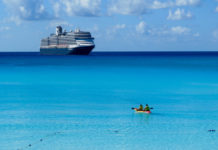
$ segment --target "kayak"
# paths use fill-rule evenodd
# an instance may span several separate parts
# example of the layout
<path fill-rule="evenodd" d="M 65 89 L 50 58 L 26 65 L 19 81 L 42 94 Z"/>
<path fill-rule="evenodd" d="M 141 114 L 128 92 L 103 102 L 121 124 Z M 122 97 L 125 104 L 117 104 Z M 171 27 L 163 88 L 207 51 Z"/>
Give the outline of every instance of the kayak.
<path fill-rule="evenodd" d="M 134 108 L 135 112 L 144 113 L 150 114 L 152 112 L 150 111 L 140 111 L 136 109 L 135 110 Z"/>
<path fill-rule="evenodd" d="M 150 111 L 137 111 L 136 109 L 136 112 L 140 113 L 144 113 L 149 114 L 152 112 Z"/>

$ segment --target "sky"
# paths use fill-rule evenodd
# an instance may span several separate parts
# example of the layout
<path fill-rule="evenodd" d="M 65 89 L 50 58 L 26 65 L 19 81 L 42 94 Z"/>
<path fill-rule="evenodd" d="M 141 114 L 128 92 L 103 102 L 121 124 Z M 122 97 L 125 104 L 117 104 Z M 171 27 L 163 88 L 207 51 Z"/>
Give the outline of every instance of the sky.
<path fill-rule="evenodd" d="M 84 31 L 90 31 L 95 39 L 96 48 L 93 51 L 218 51 L 218 0 L 0 0 L 0 52 L 21 51 L 29 51 L 34 52 L 39 51 L 40 43 L 41 39 L 50 35 L 50 33 L 54 33 L 57 25 L 61 25 L 67 31 L 79 28 Z"/>

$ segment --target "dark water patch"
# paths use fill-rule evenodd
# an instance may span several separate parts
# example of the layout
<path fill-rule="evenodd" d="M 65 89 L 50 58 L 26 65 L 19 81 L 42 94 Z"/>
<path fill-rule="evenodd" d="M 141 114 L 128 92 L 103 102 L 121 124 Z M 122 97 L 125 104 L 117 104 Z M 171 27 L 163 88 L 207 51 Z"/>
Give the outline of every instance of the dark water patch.
<path fill-rule="evenodd" d="M 109 52 L 94 52 L 87 56 L 77 56 L 73 55 L 69 56 L 41 56 L 38 52 L 24 53 L 19 53 L 0 53 L 0 66 L 4 67 L 9 66 L 21 68 L 26 67 L 39 67 L 46 66 L 57 67 L 61 66 L 70 67 L 80 67 L 81 69 L 85 69 L 94 67 L 111 68 L 111 67 L 116 68 L 122 67 L 124 69 L 133 68 L 131 69 L 139 68 L 143 69 L 147 68 L 166 69 L 180 69 L 178 70 L 184 69 L 209 70 L 218 71 L 218 52 Z"/>
<path fill-rule="evenodd" d="M 140 52 L 142 51 L 126 51 L 120 52 L 122 51 L 112 52 L 108 51 L 104 52 L 102 51 L 98 51 L 100 52 L 93 52 L 88 56 L 218 56 L 218 51 L 146 51 Z M 40 56 L 40 53 L 38 52 L 0 52 L 0 56 Z M 60 57 L 62 56 L 57 56 Z"/>
<path fill-rule="evenodd" d="M 211 129 L 207 131 L 210 132 L 212 133 L 217 131 L 215 129 Z"/>
<path fill-rule="evenodd" d="M 0 52 L 0 56 L 38 56 L 41 54 L 38 52 Z"/>
<path fill-rule="evenodd" d="M 154 52 L 150 51 L 143 52 L 137 51 L 131 51 L 129 52 L 92 52 L 91 55 L 102 56 L 218 56 L 218 51 L 158 51 Z"/>

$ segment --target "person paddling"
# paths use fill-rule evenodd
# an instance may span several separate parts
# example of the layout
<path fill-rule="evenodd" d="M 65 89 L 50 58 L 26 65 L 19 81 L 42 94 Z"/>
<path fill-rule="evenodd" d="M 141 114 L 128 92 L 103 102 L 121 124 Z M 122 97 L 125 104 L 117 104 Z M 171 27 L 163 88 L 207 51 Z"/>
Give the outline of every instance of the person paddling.
<path fill-rule="evenodd" d="M 144 109 L 142 104 L 140 104 L 139 108 L 136 108 L 132 107 L 132 110 L 135 110 L 137 112 L 142 112 L 150 114 L 151 113 L 151 109 L 153 109 L 153 107 L 149 107 L 149 106 L 147 103 Z"/>
<path fill-rule="evenodd" d="M 137 111 L 143 111 L 143 105 L 141 103 L 138 110 L 137 108 Z"/>
<path fill-rule="evenodd" d="M 144 111 L 150 111 L 150 108 L 148 104 L 146 104 Z"/>

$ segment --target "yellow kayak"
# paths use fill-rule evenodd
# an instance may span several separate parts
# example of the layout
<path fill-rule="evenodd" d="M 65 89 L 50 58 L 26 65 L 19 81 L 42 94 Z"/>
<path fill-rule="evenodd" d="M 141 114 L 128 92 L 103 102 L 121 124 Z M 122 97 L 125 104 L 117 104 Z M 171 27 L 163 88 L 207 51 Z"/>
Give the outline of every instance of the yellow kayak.
<path fill-rule="evenodd" d="M 136 111 L 134 112 L 145 113 L 150 114 L 152 112 L 150 111 L 145 111 L 137 110 L 137 108 L 133 109 Z"/>

